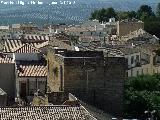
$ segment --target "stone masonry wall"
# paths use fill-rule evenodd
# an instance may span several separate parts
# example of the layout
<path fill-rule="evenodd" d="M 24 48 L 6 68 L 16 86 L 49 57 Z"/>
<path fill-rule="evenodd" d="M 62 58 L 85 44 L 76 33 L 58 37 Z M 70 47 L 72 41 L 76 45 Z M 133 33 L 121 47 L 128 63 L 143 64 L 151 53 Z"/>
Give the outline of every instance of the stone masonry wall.
<path fill-rule="evenodd" d="M 72 65 L 64 65 L 64 91 L 70 92 L 80 99 L 95 106 L 104 110 L 116 116 L 121 116 L 122 114 L 123 93 L 124 80 L 125 80 L 126 75 L 126 71 L 125 60 L 121 58 L 107 58 L 105 63 L 101 62 L 104 60 L 99 60 L 90 62 L 91 66 L 86 67 L 82 65 L 77 63 L 74 66 L 74 62 L 72 60 Z M 97 64 L 94 63 L 96 62 Z"/>
<path fill-rule="evenodd" d="M 141 29 L 144 29 L 144 23 L 142 22 L 118 22 L 117 25 L 117 35 L 120 37 L 124 36 L 130 33 L 131 32 Z"/>
<path fill-rule="evenodd" d="M 74 57 L 64 58 L 61 56 L 56 55 L 52 52 L 50 51 L 47 56 L 48 64 L 48 87 L 50 88 L 50 92 L 60 92 L 64 91 L 66 93 L 71 93 L 81 100 L 97 107 L 103 110 L 112 114 L 112 115 L 120 117 L 122 114 L 124 83 L 127 73 L 127 62 L 125 58 L 118 58 L 116 57 L 112 58 L 94 57 L 88 58 L 82 57 L 78 58 Z M 55 67 L 57 67 L 58 68 L 57 73 L 53 72 Z M 56 76 L 54 75 L 57 74 Z"/>

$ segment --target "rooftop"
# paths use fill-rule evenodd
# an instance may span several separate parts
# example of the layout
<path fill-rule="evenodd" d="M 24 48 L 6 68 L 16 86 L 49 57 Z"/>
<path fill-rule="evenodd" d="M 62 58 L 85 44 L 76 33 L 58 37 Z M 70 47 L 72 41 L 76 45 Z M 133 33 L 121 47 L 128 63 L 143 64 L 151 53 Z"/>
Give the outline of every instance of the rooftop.
<path fill-rule="evenodd" d="M 55 38 L 53 38 L 49 41 L 49 45 L 53 47 L 57 47 L 59 49 L 63 49 L 72 50 L 72 47 L 69 45 L 63 42 L 62 41 Z"/>
<path fill-rule="evenodd" d="M 96 120 L 95 118 L 91 116 L 89 112 L 82 106 L 79 106 L 73 107 L 65 105 L 61 105 L 59 106 L 40 106 L 28 107 L 10 108 L 0 108 L 0 112 L 1 120 L 6 120 L 10 119 L 14 120 L 18 120 L 22 119 L 27 120 Z"/>
<path fill-rule="evenodd" d="M 133 18 L 134 19 L 126 19 L 119 21 L 122 22 L 139 22 L 143 23 L 143 22 L 137 19 Z"/>
<path fill-rule="evenodd" d="M 15 39 L 17 40 L 6 40 L 4 44 L 4 52 L 7 53 L 12 53 L 19 49 L 27 43 L 28 42 L 24 42 L 20 40 Z M 46 45 L 47 43 L 48 45 L 48 41 L 44 41 L 46 42 L 39 42 L 41 43 L 36 42 L 32 42 L 31 44 L 30 42 L 27 44 L 34 46 L 32 47 L 40 48 Z"/>
<path fill-rule="evenodd" d="M 119 48 L 120 51 L 125 55 L 134 54 L 135 53 L 139 53 L 140 51 L 140 49 L 138 49 L 135 47 L 131 47 L 133 46 L 129 47 Z"/>
<path fill-rule="evenodd" d="M 24 44 L 24 45 L 15 51 L 15 53 L 40 53 L 40 50 L 39 50 L 31 45 L 27 44 Z"/>
<path fill-rule="evenodd" d="M 37 63 L 33 61 L 31 62 L 25 61 L 27 62 L 23 62 L 19 64 L 17 64 L 18 76 L 21 77 L 46 77 L 47 75 L 47 66 L 46 65 L 42 63 L 38 63 L 37 61 Z"/>
<path fill-rule="evenodd" d="M 94 26 L 86 27 L 81 27 L 77 26 L 79 27 L 70 27 L 65 30 L 68 32 L 82 32 L 91 31 L 95 31 L 95 27 Z"/>
<path fill-rule="evenodd" d="M 0 53 L 0 63 L 14 63 L 13 59 L 8 57 L 6 54 Z"/>
<path fill-rule="evenodd" d="M 51 38 L 48 36 L 38 35 L 26 34 L 24 38 L 25 39 L 29 41 L 47 41 Z"/>

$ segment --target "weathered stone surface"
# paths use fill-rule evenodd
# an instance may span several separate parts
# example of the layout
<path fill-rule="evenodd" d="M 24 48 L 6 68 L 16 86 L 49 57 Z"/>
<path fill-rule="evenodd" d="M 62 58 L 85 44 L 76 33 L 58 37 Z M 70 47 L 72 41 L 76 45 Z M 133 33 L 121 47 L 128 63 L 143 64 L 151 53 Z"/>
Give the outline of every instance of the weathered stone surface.
<path fill-rule="evenodd" d="M 55 58 L 59 55 L 54 55 L 54 53 L 50 51 L 48 55 L 49 64 L 48 79 L 48 85 L 52 93 L 53 92 L 57 92 L 59 86 L 59 91 L 63 91 L 72 93 L 73 94 L 81 100 L 86 102 L 113 114 L 117 116 L 121 116 L 122 112 L 123 95 L 124 83 L 126 77 L 126 73 L 127 65 L 126 59 L 122 58 L 106 58 L 106 59 L 102 57 L 83 58 L 73 57 L 69 58 L 67 57 L 63 57 L 64 61 L 59 61 Z M 53 71 L 55 65 L 58 69 L 58 77 L 53 77 L 56 76 Z M 61 57 L 63 56 L 58 56 Z"/>

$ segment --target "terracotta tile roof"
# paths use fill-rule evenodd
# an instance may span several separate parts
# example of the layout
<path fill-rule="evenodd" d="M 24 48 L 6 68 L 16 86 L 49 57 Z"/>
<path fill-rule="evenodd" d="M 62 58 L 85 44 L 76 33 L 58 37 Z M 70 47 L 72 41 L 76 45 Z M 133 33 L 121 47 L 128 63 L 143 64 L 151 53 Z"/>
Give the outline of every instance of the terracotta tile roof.
<path fill-rule="evenodd" d="M 23 46 L 15 51 L 15 53 L 40 53 L 40 50 L 39 50 L 31 45 L 27 44 L 24 44 Z"/>
<path fill-rule="evenodd" d="M 35 35 L 25 35 L 25 39 L 28 40 L 42 41 L 47 41 L 51 38 L 49 36 Z"/>
<path fill-rule="evenodd" d="M 20 64 L 22 65 L 17 65 L 18 75 L 20 77 L 46 77 L 47 75 L 47 66 L 46 65 L 38 64 L 32 65 L 34 64 Z"/>
<path fill-rule="evenodd" d="M 6 57 L 8 56 L 2 53 L 0 53 L 0 63 L 14 63 L 13 59 L 8 57 Z"/>
<path fill-rule="evenodd" d="M 18 120 L 22 119 L 25 120 L 96 120 L 95 118 L 91 116 L 89 112 L 82 106 L 73 107 L 69 106 L 61 105 L 63 106 L 40 106 L 28 107 L 10 108 L 0 108 L 0 112 L 1 120 L 9 120 L 7 119 Z"/>
<path fill-rule="evenodd" d="M 23 42 L 20 40 L 6 40 L 4 44 L 4 51 L 2 52 L 8 53 L 12 53 L 16 51 L 16 50 L 20 48 L 25 44 L 28 42 Z M 46 45 L 47 44 L 49 43 L 46 41 L 39 43 L 37 42 L 33 43 L 35 42 L 29 43 L 27 44 L 34 46 L 32 47 L 40 48 Z"/>
<path fill-rule="evenodd" d="M 62 40 L 69 40 L 70 38 L 70 36 L 64 33 L 58 33 L 57 35 L 56 33 L 54 37 L 57 39 Z"/>

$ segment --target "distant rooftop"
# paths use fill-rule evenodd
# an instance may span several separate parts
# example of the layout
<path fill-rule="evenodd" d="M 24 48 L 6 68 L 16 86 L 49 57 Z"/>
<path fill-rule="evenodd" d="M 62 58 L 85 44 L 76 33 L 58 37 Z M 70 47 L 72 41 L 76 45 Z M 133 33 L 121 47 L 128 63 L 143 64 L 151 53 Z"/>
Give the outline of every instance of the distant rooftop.
<path fill-rule="evenodd" d="M 64 43 L 66 42 L 62 42 L 62 41 L 55 38 L 51 38 L 50 42 L 49 40 L 49 45 L 53 47 L 57 47 L 59 49 L 63 49 L 72 50 L 72 46 L 69 46 L 71 45 Z"/>
<path fill-rule="evenodd" d="M 122 22 L 143 22 L 138 19 L 132 18 L 134 19 L 126 19 L 119 21 Z"/>
<path fill-rule="evenodd" d="M 27 43 L 27 42 L 24 42 L 18 39 L 14 40 L 6 40 L 4 43 L 4 51 L 2 52 L 8 53 L 12 53 L 19 49 Z M 48 41 L 46 41 L 42 42 L 38 43 L 40 42 L 30 42 L 32 43 L 28 42 L 29 45 L 30 45 L 37 48 L 40 48 L 44 46 L 48 45 Z"/>

